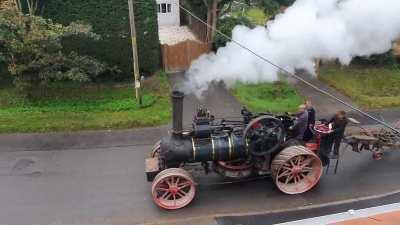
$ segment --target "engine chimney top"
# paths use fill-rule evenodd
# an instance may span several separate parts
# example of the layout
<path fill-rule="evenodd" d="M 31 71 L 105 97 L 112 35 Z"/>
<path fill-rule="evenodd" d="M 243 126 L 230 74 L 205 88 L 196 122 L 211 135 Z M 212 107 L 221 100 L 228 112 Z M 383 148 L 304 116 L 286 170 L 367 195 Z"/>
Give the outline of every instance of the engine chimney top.
<path fill-rule="evenodd" d="M 172 130 L 173 134 L 178 135 L 179 135 L 182 133 L 183 129 L 183 105 L 184 93 L 183 93 L 179 91 L 174 91 L 171 93 L 172 103 L 172 108 L 173 112 L 172 119 Z"/>

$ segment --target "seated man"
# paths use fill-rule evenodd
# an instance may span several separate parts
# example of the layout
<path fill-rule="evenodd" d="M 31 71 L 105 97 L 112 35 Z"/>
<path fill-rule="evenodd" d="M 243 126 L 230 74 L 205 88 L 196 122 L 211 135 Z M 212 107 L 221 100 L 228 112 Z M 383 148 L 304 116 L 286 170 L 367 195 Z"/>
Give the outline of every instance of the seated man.
<path fill-rule="evenodd" d="M 305 101 L 306 108 L 308 112 L 308 125 L 304 135 L 304 141 L 307 142 L 313 139 L 314 135 L 313 131 L 316 119 L 316 113 L 314 107 L 312 106 L 311 99 L 310 101 L 309 99 Z"/>
<path fill-rule="evenodd" d="M 308 126 L 308 112 L 305 105 L 300 105 L 298 109 L 299 109 L 297 114 L 296 115 L 296 119 L 294 122 L 294 126 L 293 124 L 292 129 L 294 132 L 294 138 L 300 141 L 303 141 L 304 135 L 306 130 Z"/>

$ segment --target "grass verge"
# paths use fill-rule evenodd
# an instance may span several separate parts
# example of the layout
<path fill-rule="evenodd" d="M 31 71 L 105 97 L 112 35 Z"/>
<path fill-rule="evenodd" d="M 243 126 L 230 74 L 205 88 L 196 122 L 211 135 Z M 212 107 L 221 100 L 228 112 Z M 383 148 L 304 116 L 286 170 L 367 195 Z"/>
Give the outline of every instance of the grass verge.
<path fill-rule="evenodd" d="M 264 112 L 282 113 L 283 112 L 295 112 L 300 104 L 304 101 L 303 97 L 299 95 L 295 89 L 285 82 L 277 82 L 273 83 L 247 84 L 239 83 L 234 86 L 231 91 L 238 101 L 244 105 L 249 109 L 253 111 Z"/>
<path fill-rule="evenodd" d="M 145 81 L 143 85 L 143 105 L 141 108 L 134 98 L 134 88 L 132 84 L 67 85 L 55 86 L 47 90 L 46 94 L 39 99 L 29 101 L 19 96 L 13 88 L 2 88 L 0 91 L 0 133 L 22 132 L 41 132 L 114 129 L 153 126 L 163 124 L 168 122 L 171 114 L 169 94 L 169 87 L 166 74 L 162 73 Z"/>
<path fill-rule="evenodd" d="M 378 68 L 355 66 L 347 67 L 342 69 L 337 66 L 330 65 L 321 67 L 319 79 L 335 88 L 351 98 L 359 106 L 370 108 L 400 107 L 400 71 L 394 68 L 384 68 L 382 67 Z"/>

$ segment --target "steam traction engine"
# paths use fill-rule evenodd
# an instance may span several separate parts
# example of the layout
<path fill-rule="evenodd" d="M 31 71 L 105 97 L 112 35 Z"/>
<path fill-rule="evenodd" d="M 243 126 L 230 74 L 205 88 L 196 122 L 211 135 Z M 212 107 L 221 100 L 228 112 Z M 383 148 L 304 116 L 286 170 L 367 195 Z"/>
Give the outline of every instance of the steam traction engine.
<path fill-rule="evenodd" d="M 150 157 L 146 159 L 146 173 L 148 181 L 152 181 L 151 191 L 154 202 L 160 207 L 166 209 L 178 209 L 187 205 L 194 199 L 196 191 L 195 182 L 189 172 L 184 167 L 190 164 L 200 164 L 206 172 L 213 171 L 225 177 L 237 179 L 243 179 L 248 177 L 270 174 L 278 189 L 287 194 L 297 194 L 306 192 L 317 184 L 322 174 L 323 168 L 320 158 L 310 149 L 291 139 L 291 132 L 289 128 L 293 125 L 293 119 L 287 115 L 280 116 L 269 114 L 259 114 L 255 115 L 246 110 L 242 110 L 242 119 L 237 121 L 221 119 L 217 120 L 204 108 L 199 108 L 193 120 L 193 127 L 189 130 L 183 130 L 182 122 L 183 104 L 184 95 L 179 92 L 172 92 L 173 112 L 173 127 L 171 136 L 164 138 L 154 146 Z M 311 148 L 318 148 L 318 144 L 310 144 Z"/>

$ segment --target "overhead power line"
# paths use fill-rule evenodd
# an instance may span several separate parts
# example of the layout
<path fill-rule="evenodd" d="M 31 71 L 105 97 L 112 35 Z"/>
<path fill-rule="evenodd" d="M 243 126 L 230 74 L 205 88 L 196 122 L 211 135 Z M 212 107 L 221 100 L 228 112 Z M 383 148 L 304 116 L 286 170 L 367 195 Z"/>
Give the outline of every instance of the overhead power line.
<path fill-rule="evenodd" d="M 230 41 L 249 52 L 260 59 L 278 69 L 279 70 L 311 87 L 315 90 L 339 102 L 347 107 L 376 122 L 382 125 L 399 134 L 400 134 L 400 130 L 397 129 L 391 125 L 381 120 L 376 118 L 368 113 L 363 111 L 360 109 L 350 104 L 330 93 L 320 88 L 299 76 L 287 70 L 268 59 L 262 56 L 244 45 L 239 42 L 234 40 L 219 30 L 211 26 L 182 5 L 179 5 L 180 8 L 187 13 L 197 20 L 224 37 L 225 38 Z"/>

